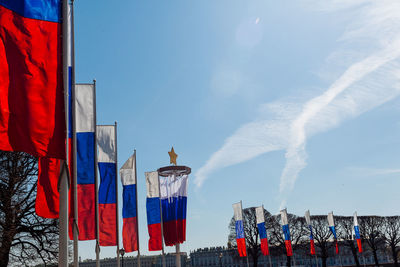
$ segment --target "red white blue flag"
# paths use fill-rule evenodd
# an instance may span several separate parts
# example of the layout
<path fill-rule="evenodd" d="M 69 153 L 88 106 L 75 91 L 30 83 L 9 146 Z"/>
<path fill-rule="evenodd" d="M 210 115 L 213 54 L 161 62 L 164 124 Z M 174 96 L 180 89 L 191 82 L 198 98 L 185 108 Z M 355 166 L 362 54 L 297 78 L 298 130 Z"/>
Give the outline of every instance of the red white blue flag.
<path fill-rule="evenodd" d="M 118 242 L 117 231 L 118 221 L 117 212 L 117 201 L 116 190 L 117 182 L 116 161 L 117 157 L 116 144 L 116 126 L 112 125 L 102 125 L 97 127 L 98 160 L 98 164 L 100 176 L 99 197 L 99 242 L 100 246 L 116 246 Z"/>
<path fill-rule="evenodd" d="M 65 159 L 65 129 L 64 100 L 62 68 L 62 53 L 61 0 L 0 0 L 0 150 L 11 151 L 23 151 L 38 157 L 44 157 Z"/>
<path fill-rule="evenodd" d="M 120 174 L 121 180 L 123 187 L 123 207 L 122 211 L 123 219 L 123 230 L 122 234 L 123 240 L 123 246 L 126 252 L 132 252 L 138 250 L 138 233 L 137 210 L 137 191 L 136 166 L 136 151 L 123 165 L 120 170 Z"/>
<path fill-rule="evenodd" d="M 239 202 L 234 204 L 233 205 L 235 225 L 236 235 L 236 240 L 238 252 L 240 257 L 246 257 L 247 255 L 246 243 L 245 238 L 244 228 L 242 212 L 242 204 L 243 203 Z"/>
<path fill-rule="evenodd" d="M 256 220 L 259 234 L 261 242 L 261 251 L 263 255 L 269 255 L 269 251 L 267 233 L 266 229 L 265 220 L 264 207 L 262 206 L 256 208 Z"/>
<path fill-rule="evenodd" d="M 280 211 L 282 228 L 283 230 L 285 241 L 285 245 L 287 253 L 287 256 L 291 256 L 293 255 L 292 248 L 290 233 L 290 231 L 288 221 L 287 210 L 285 209 Z"/>
<path fill-rule="evenodd" d="M 328 215 L 327 219 L 328 219 L 329 228 L 331 232 L 333 235 L 335 243 L 336 250 L 336 254 L 339 254 L 339 249 L 337 240 L 337 236 L 335 228 L 333 213 L 334 212 L 330 212 Z"/>
<path fill-rule="evenodd" d="M 308 209 L 305 213 L 305 216 L 306 222 L 310 231 L 310 237 L 309 235 L 310 241 L 310 253 L 311 255 L 315 255 L 315 247 L 313 235 L 313 231 L 311 223 L 310 212 Z"/>
<path fill-rule="evenodd" d="M 146 172 L 145 175 L 146 179 L 147 195 L 146 203 L 147 219 L 149 238 L 148 247 L 149 251 L 157 251 L 162 250 L 162 243 L 161 220 L 161 209 L 159 181 L 158 171 L 154 171 L 152 172 Z"/>
<path fill-rule="evenodd" d="M 358 222 L 357 216 L 357 212 L 355 212 L 354 215 L 354 229 L 355 237 L 357 244 L 359 252 L 362 253 L 363 249 L 362 251 L 362 246 L 360 232 Z"/>

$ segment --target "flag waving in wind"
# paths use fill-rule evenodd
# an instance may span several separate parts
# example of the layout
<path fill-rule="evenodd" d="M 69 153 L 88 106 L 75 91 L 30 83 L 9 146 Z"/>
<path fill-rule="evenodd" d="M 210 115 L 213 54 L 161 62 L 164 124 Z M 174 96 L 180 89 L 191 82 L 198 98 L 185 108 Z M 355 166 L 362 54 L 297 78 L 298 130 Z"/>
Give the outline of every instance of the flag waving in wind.
<path fill-rule="evenodd" d="M 39 1 L 27 0 L 0 0 L 0 101 L 1 105 L 0 112 L 0 150 L 11 151 L 22 151 L 38 157 L 65 159 L 65 131 L 66 127 L 64 109 L 62 49 L 62 27 L 61 0 L 43 0 Z"/>
<path fill-rule="evenodd" d="M 363 249 L 362 251 L 362 246 L 360 234 L 358 222 L 357 216 L 357 212 L 355 212 L 354 215 L 354 227 L 355 237 L 357 244 L 359 252 L 362 253 Z"/>
<path fill-rule="evenodd" d="M 339 250 L 338 245 L 336 232 L 335 227 L 334 221 L 333 212 L 330 212 L 328 215 L 328 222 L 330 230 L 332 233 L 333 234 L 336 248 L 336 254 L 339 254 Z"/>
<path fill-rule="evenodd" d="M 311 255 L 315 255 L 315 247 L 313 235 L 312 224 L 311 226 L 310 212 L 308 209 L 305 213 L 305 217 L 308 227 L 310 231 L 310 253 Z"/>
<path fill-rule="evenodd" d="M 237 248 L 239 253 L 240 258 L 241 257 L 246 257 L 247 255 L 246 243 L 245 238 L 244 228 L 242 212 L 242 204 L 243 203 L 239 202 L 232 205 L 233 206 L 235 223 Z"/>
<path fill-rule="evenodd" d="M 120 170 L 121 181 L 123 186 L 123 207 L 122 211 L 123 217 L 123 230 L 122 234 L 123 238 L 123 246 L 126 252 L 132 252 L 138 250 L 138 233 L 137 210 L 137 194 L 136 161 L 136 151 L 123 165 Z"/>
<path fill-rule="evenodd" d="M 152 172 L 145 172 L 147 192 L 146 206 L 147 214 L 147 220 L 149 237 L 148 247 L 149 251 L 157 251 L 162 250 L 162 242 L 161 219 L 161 205 L 160 201 L 159 180 L 158 174 L 157 170 Z"/>
<path fill-rule="evenodd" d="M 288 221 L 287 210 L 285 209 L 280 211 L 282 227 L 284 235 L 285 240 L 285 244 L 287 253 L 287 256 L 291 256 L 293 255 L 292 251 L 292 247 L 290 233 Z"/>
<path fill-rule="evenodd" d="M 263 255 L 269 255 L 268 241 L 266 229 L 265 220 L 264 207 L 262 206 L 256 208 L 256 219 L 258 231 L 260 236 L 261 244 L 261 250 Z"/>

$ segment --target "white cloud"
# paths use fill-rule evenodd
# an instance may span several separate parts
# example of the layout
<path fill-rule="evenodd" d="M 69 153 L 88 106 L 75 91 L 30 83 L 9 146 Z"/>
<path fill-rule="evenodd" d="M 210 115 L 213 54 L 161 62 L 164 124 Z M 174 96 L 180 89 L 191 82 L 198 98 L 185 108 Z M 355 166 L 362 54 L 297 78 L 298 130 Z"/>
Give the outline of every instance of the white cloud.
<path fill-rule="evenodd" d="M 306 145 L 309 138 L 314 135 L 338 126 L 346 120 L 352 119 L 389 101 L 400 95 L 400 74 L 399 70 L 400 44 L 400 2 L 396 0 L 370 1 L 335 0 L 327 2 L 323 9 L 325 12 L 339 10 L 346 2 L 346 8 L 357 7 L 358 13 L 340 40 L 347 43 L 362 42 L 368 39 L 369 50 L 361 51 L 355 51 L 357 60 L 350 62 L 347 68 L 340 77 L 335 80 L 327 90 L 304 103 L 297 103 L 289 105 L 282 103 L 276 103 L 268 106 L 275 111 L 275 116 L 267 120 L 258 120 L 243 125 L 231 136 L 227 138 L 223 146 L 211 156 L 204 166 L 197 171 L 195 182 L 199 187 L 214 170 L 249 160 L 261 154 L 276 150 L 286 150 L 286 164 L 282 172 L 280 186 L 282 205 L 293 188 L 300 171 L 307 165 L 307 158 Z M 289 107 L 290 111 L 283 111 Z"/>

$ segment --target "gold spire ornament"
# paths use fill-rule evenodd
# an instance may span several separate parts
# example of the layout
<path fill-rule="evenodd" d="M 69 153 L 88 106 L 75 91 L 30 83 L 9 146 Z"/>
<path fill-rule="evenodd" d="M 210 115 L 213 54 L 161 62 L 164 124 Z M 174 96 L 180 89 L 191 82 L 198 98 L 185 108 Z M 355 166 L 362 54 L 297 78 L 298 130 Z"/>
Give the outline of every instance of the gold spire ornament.
<path fill-rule="evenodd" d="M 173 147 L 172 147 L 170 152 L 168 152 L 168 153 L 170 157 L 170 164 L 178 165 L 177 164 L 177 158 L 178 156 L 175 152 Z"/>

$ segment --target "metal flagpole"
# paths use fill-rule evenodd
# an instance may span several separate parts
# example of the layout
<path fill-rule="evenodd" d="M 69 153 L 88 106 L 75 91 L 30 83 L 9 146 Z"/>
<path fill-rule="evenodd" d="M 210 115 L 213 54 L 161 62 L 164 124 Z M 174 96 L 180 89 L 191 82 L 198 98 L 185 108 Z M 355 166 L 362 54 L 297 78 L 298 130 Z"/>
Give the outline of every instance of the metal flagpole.
<path fill-rule="evenodd" d="M 136 218 L 137 222 L 136 224 L 137 242 L 138 251 L 137 258 L 137 266 L 139 267 L 141 266 L 140 259 L 140 253 L 139 236 L 139 229 L 138 224 L 139 226 L 138 206 L 138 200 L 137 187 L 138 189 L 137 180 L 137 175 L 136 158 L 136 148 L 134 151 L 135 158 L 134 156 L 135 171 L 135 175 L 136 193 L 136 208 L 137 212 L 136 213 Z"/>
<path fill-rule="evenodd" d="M 71 72 L 72 104 L 72 141 L 72 174 L 73 196 L 73 202 L 74 204 L 73 209 L 74 213 L 73 224 L 73 235 L 74 263 L 74 267 L 79 267 L 79 260 L 78 237 L 79 233 L 78 224 L 78 211 L 77 180 L 77 160 L 76 124 L 76 104 L 75 69 L 75 62 L 74 39 L 74 0 L 71 0 L 70 6 L 71 18 L 71 66 Z"/>
<path fill-rule="evenodd" d="M 69 86 L 68 63 L 69 52 L 68 54 L 70 44 L 68 36 L 69 31 L 68 8 L 68 1 L 64 0 L 62 3 L 62 34 L 63 74 L 64 99 L 65 107 L 66 136 L 66 159 L 62 166 L 62 171 L 60 172 L 59 183 L 59 196 L 60 194 L 59 203 L 59 250 L 58 267 L 68 267 L 68 189 L 69 185 L 68 176 L 68 164 L 69 154 L 68 149 L 69 145 L 68 136 L 69 114 Z"/>
<path fill-rule="evenodd" d="M 246 235 L 244 229 L 246 228 L 244 227 L 245 223 L 244 216 L 243 216 L 244 214 L 243 213 L 242 200 L 240 202 L 242 215 L 243 223 L 243 231 L 245 239 L 246 255 L 247 267 L 249 267 L 249 263 L 248 256 L 247 248 Z"/>
<path fill-rule="evenodd" d="M 117 123 L 115 120 L 115 129 L 114 127 L 115 133 L 115 161 L 116 171 L 115 169 L 116 175 L 116 179 L 115 183 L 116 189 L 116 226 L 117 244 L 117 267 L 120 267 L 120 260 L 119 241 L 119 225 L 118 198 L 118 174 L 118 165 L 117 142 Z"/>
<path fill-rule="evenodd" d="M 163 218 L 162 211 L 161 196 L 161 192 L 160 179 L 158 174 L 159 195 L 160 213 L 161 222 L 161 226 L 162 244 L 162 266 L 165 267 L 166 267 L 166 263 L 164 247 L 164 242 L 163 225 Z"/>
<path fill-rule="evenodd" d="M 94 99 L 93 103 L 94 111 L 94 128 L 95 134 L 94 132 L 95 138 L 94 152 L 94 156 L 95 184 L 95 223 L 96 245 L 95 249 L 96 255 L 96 267 L 100 267 L 100 260 L 99 256 L 100 252 L 99 237 L 99 204 L 98 206 L 99 201 L 98 196 L 98 174 L 97 167 L 98 163 L 97 150 L 97 124 L 96 103 L 96 81 L 94 78 L 93 83 L 93 91 Z"/>

